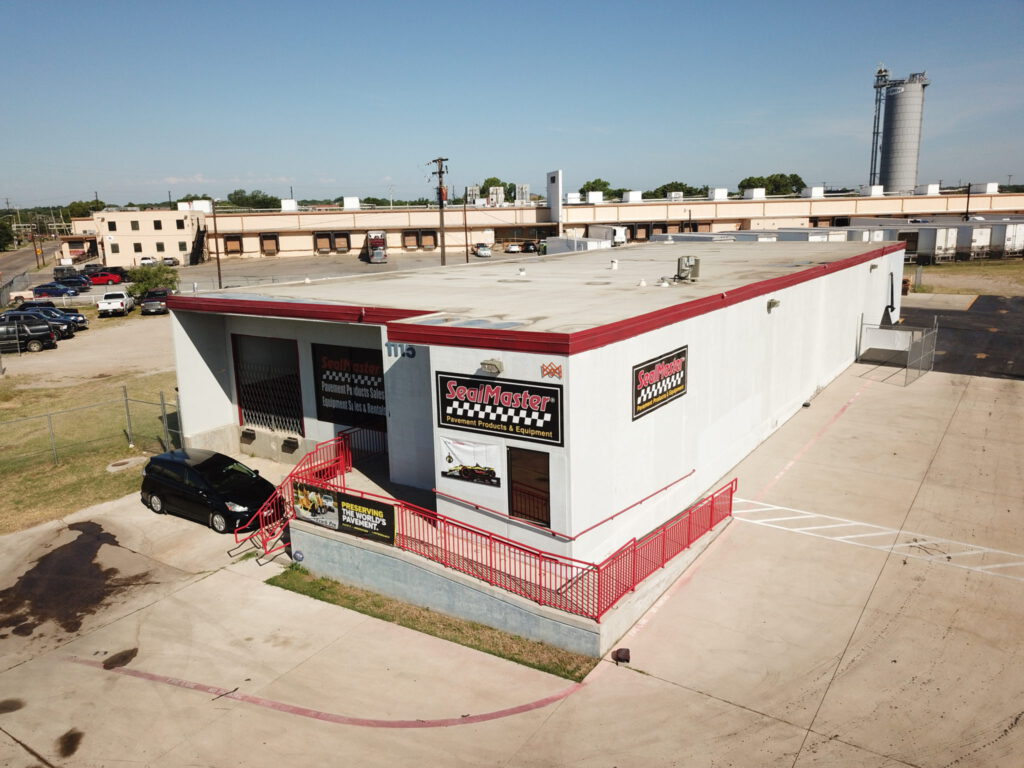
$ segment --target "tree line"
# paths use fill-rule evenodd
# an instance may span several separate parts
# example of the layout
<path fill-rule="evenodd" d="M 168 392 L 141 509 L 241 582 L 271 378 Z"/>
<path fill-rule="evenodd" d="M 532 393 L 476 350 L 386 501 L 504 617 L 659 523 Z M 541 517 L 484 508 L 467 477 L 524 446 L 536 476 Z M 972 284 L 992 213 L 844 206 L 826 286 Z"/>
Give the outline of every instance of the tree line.
<path fill-rule="evenodd" d="M 747 189 L 764 188 L 767 195 L 787 195 L 800 194 L 806 185 L 803 179 L 797 174 L 776 173 L 766 176 L 748 176 L 738 183 L 739 194 Z M 686 197 L 705 197 L 709 190 L 709 185 L 693 186 L 677 180 L 642 192 L 642 199 L 667 199 L 670 193 L 681 193 Z M 600 178 L 583 183 L 578 192 L 584 197 L 588 192 L 601 192 L 607 200 L 622 199 L 629 188 L 613 188 L 611 183 Z"/>

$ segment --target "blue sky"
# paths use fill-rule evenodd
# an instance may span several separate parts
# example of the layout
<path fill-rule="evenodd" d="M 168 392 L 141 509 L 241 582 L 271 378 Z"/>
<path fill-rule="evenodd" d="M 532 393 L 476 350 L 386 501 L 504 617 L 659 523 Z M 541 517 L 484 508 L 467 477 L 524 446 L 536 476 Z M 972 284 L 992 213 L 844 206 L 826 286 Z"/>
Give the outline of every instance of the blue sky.
<path fill-rule="evenodd" d="M 734 188 L 743 176 L 796 171 L 809 183 L 852 186 L 867 182 L 875 68 L 883 61 L 896 78 L 926 69 L 933 84 L 927 89 L 919 181 L 1024 181 L 1024 2 L 1011 2 L 682 2 L 323 2 L 70 2 L 7 0 L 0 4 L 3 21 L 2 66 L 7 78 L 0 157 L 0 196 L 24 208 L 98 196 L 109 203 L 148 202 L 200 192 L 220 197 L 237 188 L 308 199 L 355 195 L 408 198 L 431 195 L 428 159 L 447 156 L 453 190 L 493 175 L 541 190 L 546 170 L 562 168 L 569 190 L 598 176 L 618 187 L 648 189 L 672 180 Z"/>

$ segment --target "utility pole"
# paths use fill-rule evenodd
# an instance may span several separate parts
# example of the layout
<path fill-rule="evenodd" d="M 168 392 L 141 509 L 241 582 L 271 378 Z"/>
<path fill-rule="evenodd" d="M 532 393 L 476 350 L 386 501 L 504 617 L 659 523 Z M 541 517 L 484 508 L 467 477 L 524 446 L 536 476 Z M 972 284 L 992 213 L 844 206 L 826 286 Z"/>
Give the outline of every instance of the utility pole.
<path fill-rule="evenodd" d="M 211 198 L 211 215 L 214 233 L 214 243 L 217 271 L 218 289 L 223 289 L 222 279 L 218 232 L 215 205 L 215 201 Z"/>
<path fill-rule="evenodd" d="M 172 199 L 171 191 L 168 191 L 168 198 L 169 210 L 173 210 L 173 206 Z"/>
<path fill-rule="evenodd" d="M 444 175 L 447 171 L 445 164 L 449 158 L 440 157 L 428 162 L 427 165 L 436 164 L 436 170 L 430 174 L 438 176 L 437 199 L 439 204 L 440 220 L 441 260 L 442 266 L 446 266 L 446 255 L 445 232 L 444 214 L 445 204 L 447 197 L 447 191 L 444 185 Z"/>
<path fill-rule="evenodd" d="M 468 187 L 466 187 L 464 192 L 463 201 L 464 199 L 463 208 L 464 237 L 465 243 L 465 258 L 467 264 L 470 260 L 469 256 L 470 254 L 469 237 L 468 222 L 467 209 Z"/>

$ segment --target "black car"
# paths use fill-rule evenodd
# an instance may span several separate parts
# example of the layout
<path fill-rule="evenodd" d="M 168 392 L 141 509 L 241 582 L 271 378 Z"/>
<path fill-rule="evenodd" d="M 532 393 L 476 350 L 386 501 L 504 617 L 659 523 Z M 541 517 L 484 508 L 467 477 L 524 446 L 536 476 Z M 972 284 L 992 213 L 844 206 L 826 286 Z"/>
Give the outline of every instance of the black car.
<path fill-rule="evenodd" d="M 22 320 L 0 316 L 0 351 L 9 352 L 39 352 L 46 348 L 57 348 L 57 336 L 51 324 L 38 319 Z"/>
<path fill-rule="evenodd" d="M 48 317 L 43 313 L 48 310 L 40 309 L 34 309 L 26 310 L 19 309 L 3 312 L 2 318 L 16 320 L 33 320 L 37 322 L 48 323 L 60 339 L 69 339 L 75 336 L 75 323 L 65 316 L 56 319 Z"/>
<path fill-rule="evenodd" d="M 110 266 L 108 267 L 104 267 L 96 271 L 101 271 L 113 273 L 121 276 L 122 280 L 126 282 L 129 280 L 128 270 L 119 266 Z"/>
<path fill-rule="evenodd" d="M 24 300 L 18 304 L 18 308 L 25 310 L 39 308 L 57 308 L 53 301 L 42 299 L 36 300 Z"/>
<path fill-rule="evenodd" d="M 522 251 L 525 253 L 534 253 L 538 252 L 538 248 L 535 242 L 527 241 L 522 244 Z"/>
<path fill-rule="evenodd" d="M 213 451 L 198 449 L 179 449 L 155 456 L 146 464 L 141 489 L 142 502 L 158 513 L 169 513 L 206 523 L 220 534 L 247 527 L 257 511 L 274 491 L 274 486 L 253 470 L 231 457 Z"/>

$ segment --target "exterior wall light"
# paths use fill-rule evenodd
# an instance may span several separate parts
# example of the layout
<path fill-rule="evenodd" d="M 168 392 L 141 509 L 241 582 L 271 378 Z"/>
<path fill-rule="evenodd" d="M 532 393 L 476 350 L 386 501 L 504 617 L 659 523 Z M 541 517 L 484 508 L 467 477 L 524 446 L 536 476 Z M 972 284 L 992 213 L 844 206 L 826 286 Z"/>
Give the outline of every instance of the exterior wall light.
<path fill-rule="evenodd" d="M 247 428 L 242 430 L 240 438 L 241 438 L 241 442 L 248 444 L 252 443 L 255 439 L 256 435 L 255 430 Z"/>
<path fill-rule="evenodd" d="M 282 450 L 287 453 L 294 453 L 298 449 L 299 443 L 298 438 L 291 436 L 285 439 L 282 443 Z"/>
<path fill-rule="evenodd" d="M 777 308 L 781 305 L 781 301 L 773 298 L 768 300 L 767 305 L 767 312 L 771 313 L 773 309 Z"/>
<path fill-rule="evenodd" d="M 502 373 L 504 369 L 502 361 L 498 359 L 492 358 L 481 361 L 480 368 L 486 373 L 496 375 Z"/>
<path fill-rule="evenodd" d="M 877 269 L 879 265 L 877 264 L 871 264 L 869 270 L 869 271 L 873 271 Z"/>

